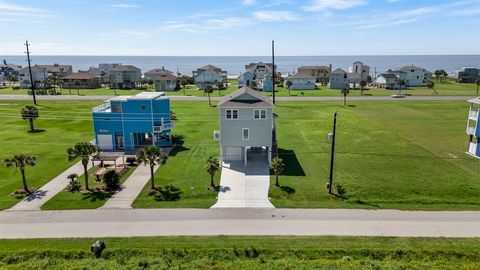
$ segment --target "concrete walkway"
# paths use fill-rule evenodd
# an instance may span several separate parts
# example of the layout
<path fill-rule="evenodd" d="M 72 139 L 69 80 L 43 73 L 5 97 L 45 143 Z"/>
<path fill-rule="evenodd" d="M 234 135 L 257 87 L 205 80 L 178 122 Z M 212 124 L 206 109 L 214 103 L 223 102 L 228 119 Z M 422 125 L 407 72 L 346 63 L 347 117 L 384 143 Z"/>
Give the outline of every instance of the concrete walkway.
<path fill-rule="evenodd" d="M 149 180 L 151 175 L 149 165 L 140 164 L 130 176 L 124 183 L 121 190 L 112 196 L 100 209 L 130 209 L 133 202 L 137 196 L 138 196 L 145 185 Z M 158 170 L 159 166 L 154 166 L 154 172 Z"/>
<path fill-rule="evenodd" d="M 0 211 L 0 238 L 56 238 L 79 237 L 119 237 L 197 235 L 294 235 L 379 236 L 418 237 L 480 237 L 480 212 L 470 211 L 437 212 L 433 211 L 364 210 L 352 209 L 157 209 L 101 210 L 90 210 L 60 211 Z"/>
<path fill-rule="evenodd" d="M 265 155 L 259 154 L 249 155 L 248 165 L 246 168 L 243 162 L 238 162 L 224 163 L 222 167 L 221 177 L 217 202 L 217 203 L 210 208 L 275 208 L 268 199 L 268 195 L 270 180 L 268 163 Z"/>
<path fill-rule="evenodd" d="M 475 97 L 473 96 L 407 96 L 404 98 L 393 98 L 389 96 L 358 96 L 354 97 L 348 97 L 346 101 L 464 101 Z M 36 95 L 37 100 L 92 100 L 103 101 L 114 97 L 116 96 L 86 96 L 66 95 L 50 96 Z M 276 100 L 281 101 L 343 101 L 343 96 L 319 97 L 289 96 L 291 97 L 276 97 Z M 170 96 L 171 100 L 178 101 L 200 101 L 207 102 L 209 97 L 185 96 Z M 0 95 L 0 100 L 31 100 L 33 96 L 27 95 Z M 222 98 L 217 97 L 211 97 L 211 101 L 217 101 Z M 394 90 L 392 94 L 397 93 Z"/>
<path fill-rule="evenodd" d="M 9 209 L 7 210 L 22 210 L 26 211 L 33 210 L 40 210 L 41 206 L 61 191 L 68 185 L 69 181 L 67 178 L 70 174 L 76 174 L 80 176 L 84 174 L 84 169 L 81 160 L 56 177 L 34 192 L 32 194 Z M 91 163 L 88 164 L 88 170 L 92 167 Z"/>
<path fill-rule="evenodd" d="M 145 185 L 151 179 L 150 169 L 149 165 L 140 164 L 124 183 L 120 191 L 116 193 L 100 208 L 103 209 L 132 209 L 132 204 L 136 198 L 140 193 Z M 163 148 L 164 153 L 168 156 L 170 151 L 174 148 L 170 147 Z M 159 169 L 160 165 L 154 167 L 154 173 Z"/>

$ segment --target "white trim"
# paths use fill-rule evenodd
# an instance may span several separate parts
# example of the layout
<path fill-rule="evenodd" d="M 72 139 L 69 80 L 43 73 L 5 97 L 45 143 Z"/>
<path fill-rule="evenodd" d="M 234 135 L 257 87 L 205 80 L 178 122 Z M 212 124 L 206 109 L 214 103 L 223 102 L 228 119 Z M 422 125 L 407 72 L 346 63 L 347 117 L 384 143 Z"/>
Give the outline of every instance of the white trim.
<path fill-rule="evenodd" d="M 249 139 L 249 133 L 250 135 L 249 130 L 249 128 L 242 128 L 242 140 L 244 141 L 248 141 Z M 247 138 L 246 140 L 244 135 L 246 134 L 244 132 L 245 130 L 249 131 L 247 133 Z"/>
<path fill-rule="evenodd" d="M 267 113 L 267 109 L 254 109 L 253 112 L 253 119 L 256 120 L 264 120 L 268 119 Z M 255 118 L 255 112 L 258 111 L 259 113 L 259 118 Z M 265 116 L 266 117 L 262 118 L 262 114 L 263 110 L 265 112 Z"/>
<path fill-rule="evenodd" d="M 225 109 L 225 119 L 228 120 L 238 120 L 239 118 L 239 110 L 237 109 Z M 227 111 L 230 111 L 231 113 L 231 118 L 228 118 L 227 115 Z M 234 118 L 233 116 L 233 112 L 236 111 L 237 118 Z"/>

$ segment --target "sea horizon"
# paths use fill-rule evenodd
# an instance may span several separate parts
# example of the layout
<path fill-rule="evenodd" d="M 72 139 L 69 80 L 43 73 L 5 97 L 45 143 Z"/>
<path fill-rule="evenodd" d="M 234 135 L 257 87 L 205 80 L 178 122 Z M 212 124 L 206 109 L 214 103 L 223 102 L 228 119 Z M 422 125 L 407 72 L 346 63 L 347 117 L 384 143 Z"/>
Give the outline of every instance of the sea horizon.
<path fill-rule="evenodd" d="M 72 65 L 74 71 L 87 70 L 91 66 L 96 66 L 100 63 L 118 63 L 135 65 L 145 72 L 151 69 L 164 67 L 172 71 L 177 71 L 182 74 L 190 75 L 193 70 L 206 64 L 211 64 L 219 67 L 227 71 L 229 75 L 238 75 L 243 71 L 246 64 L 253 62 L 271 62 L 271 56 L 201 56 L 161 56 L 111 55 L 32 55 L 32 64 L 51 64 L 55 63 Z M 279 55 L 275 56 L 275 61 L 278 67 L 278 71 L 285 74 L 292 74 L 299 66 L 308 65 L 327 65 L 332 64 L 333 69 L 340 68 L 347 70 L 356 61 L 361 61 L 370 66 L 372 74 L 379 73 L 401 66 L 410 65 L 419 66 L 431 71 L 442 68 L 450 74 L 463 67 L 480 67 L 480 54 L 416 55 L 391 54 L 393 55 L 311 55 L 297 56 Z M 0 59 L 4 59 L 9 63 L 25 66 L 26 55 L 0 55 Z"/>

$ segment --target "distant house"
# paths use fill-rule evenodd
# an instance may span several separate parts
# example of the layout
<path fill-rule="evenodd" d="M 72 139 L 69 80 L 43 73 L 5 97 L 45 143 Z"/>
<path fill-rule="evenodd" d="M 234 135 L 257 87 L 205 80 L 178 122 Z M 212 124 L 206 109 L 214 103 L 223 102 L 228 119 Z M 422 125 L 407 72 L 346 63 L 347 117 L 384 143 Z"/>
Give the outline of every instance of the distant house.
<path fill-rule="evenodd" d="M 421 86 L 425 84 L 432 77 L 432 73 L 423 68 L 412 65 L 410 66 L 405 66 L 397 68 L 393 70 L 393 73 L 397 74 L 399 77 L 403 76 L 399 73 L 404 72 L 405 74 L 405 78 L 406 86 Z"/>
<path fill-rule="evenodd" d="M 36 89 L 43 88 L 44 84 L 44 82 L 48 77 L 47 71 L 46 68 L 41 67 L 37 65 L 31 67 L 32 77 L 34 86 Z M 18 80 L 19 78 L 20 87 L 23 88 L 29 89 L 31 86 L 31 81 L 29 69 L 27 66 L 19 71 Z"/>
<path fill-rule="evenodd" d="M 221 160 L 227 163 L 237 161 L 243 162 L 247 167 L 249 158 L 254 155 L 259 156 L 271 162 L 272 152 L 275 146 L 275 130 L 273 109 L 274 105 L 270 98 L 260 94 L 256 91 L 248 87 L 244 87 L 222 98 L 218 105 L 220 120 L 220 131 L 215 132 L 215 137 L 220 140 L 221 152 Z"/>
<path fill-rule="evenodd" d="M 469 137 L 469 142 L 468 146 L 467 153 L 475 157 L 480 158 L 480 102 L 480 98 L 476 98 L 467 101 L 470 103 L 469 115 L 468 116 L 466 132 Z"/>
<path fill-rule="evenodd" d="M 323 85 L 327 85 L 329 81 L 330 77 L 330 73 L 332 72 L 332 65 L 327 65 L 329 66 L 302 66 L 298 68 L 298 73 L 308 74 L 315 77 L 317 83 L 321 83 Z"/>
<path fill-rule="evenodd" d="M 70 65 L 63 65 L 56 63 L 52 65 L 38 65 L 38 66 L 46 69 L 48 75 L 51 76 L 58 77 L 62 77 L 70 74 L 74 71 L 72 71 L 72 66 Z"/>
<path fill-rule="evenodd" d="M 101 77 L 102 83 L 107 84 L 110 82 L 110 73 L 112 70 L 114 68 L 121 65 L 120 63 L 102 63 L 97 67 L 93 67 L 93 66 L 89 68 L 89 73 L 96 75 Z"/>
<path fill-rule="evenodd" d="M 298 72 L 286 78 L 284 82 L 284 87 L 293 90 L 314 90 L 316 87 L 316 77 L 313 76 L 309 74 Z M 289 81 L 291 84 L 288 88 Z"/>
<path fill-rule="evenodd" d="M 350 73 L 360 74 L 360 81 L 363 81 L 361 80 L 367 81 L 368 77 L 370 74 L 370 67 L 367 65 L 359 61 L 357 61 L 353 63 Z"/>
<path fill-rule="evenodd" d="M 262 82 L 266 74 L 272 74 L 273 70 L 273 64 L 271 63 L 267 63 L 259 62 L 257 63 L 253 62 L 246 65 L 245 66 L 245 70 L 251 72 L 253 75 L 254 81 L 259 84 Z M 276 70 L 276 65 L 275 68 Z"/>
<path fill-rule="evenodd" d="M 118 65 L 110 70 L 109 77 L 110 87 L 114 88 L 125 89 L 131 89 L 136 88 L 137 84 L 141 81 L 141 70 L 133 65 Z"/>
<path fill-rule="evenodd" d="M 158 147 L 171 145 L 171 131 L 173 127 L 173 123 L 170 117 L 170 99 L 161 92 L 144 92 L 134 96 L 119 96 L 106 101 L 104 105 L 94 108 L 92 112 L 96 145 L 105 151 L 117 150 L 131 152 L 144 146 L 153 145 Z"/>
<path fill-rule="evenodd" d="M 10 63 L 8 63 L 5 61 L 1 64 L 0 65 L 0 78 L 2 78 L 6 81 L 9 77 L 13 77 L 17 78 L 20 70 L 21 70 L 22 67 L 21 66 Z"/>
<path fill-rule="evenodd" d="M 172 71 L 167 70 L 163 67 L 160 69 L 155 69 L 148 71 L 144 73 L 144 77 L 147 79 L 152 79 L 154 82 L 156 92 L 157 91 L 172 91 L 176 90 L 178 84 L 178 80 L 177 76 L 174 75 Z"/>
<path fill-rule="evenodd" d="M 254 80 L 254 76 L 252 72 L 248 71 L 246 71 L 241 74 L 238 79 L 238 87 L 241 88 L 247 86 L 251 88 L 254 88 L 253 84 Z"/>
<path fill-rule="evenodd" d="M 396 74 L 392 73 L 382 73 L 376 78 L 375 85 L 380 88 L 389 89 L 393 89 L 391 90 L 398 89 L 403 89 L 406 87 L 398 82 L 400 81 L 399 77 Z"/>
<path fill-rule="evenodd" d="M 220 68 L 216 67 L 212 65 L 206 65 L 204 66 L 199 68 L 195 71 L 191 72 L 194 78 L 196 87 L 201 90 L 203 90 L 204 89 L 206 85 L 210 85 L 215 86 L 218 82 L 222 82 L 223 80 L 227 78 L 227 71 L 224 71 Z"/>
<path fill-rule="evenodd" d="M 465 67 L 461 69 L 455 74 L 456 80 L 457 82 L 462 83 L 473 83 L 478 79 L 480 78 L 480 71 L 478 68 L 470 67 Z"/>
<path fill-rule="evenodd" d="M 270 74 L 266 74 L 261 82 L 261 87 L 262 91 L 267 92 L 273 92 L 273 84 L 272 75 Z"/>
<path fill-rule="evenodd" d="M 73 73 L 62 78 L 62 86 L 63 88 L 72 89 L 93 89 L 100 88 L 101 86 L 101 78 L 98 76 L 88 73 L 83 72 L 81 73 Z"/>
<path fill-rule="evenodd" d="M 343 69 L 337 68 L 337 69 L 331 72 L 330 77 L 329 88 L 334 89 L 344 89 L 349 87 L 349 85 L 347 75 L 347 71 L 346 73 Z"/>
<path fill-rule="evenodd" d="M 358 84 L 359 86 L 362 80 L 361 74 L 355 73 L 347 73 L 347 82 L 350 88 L 355 89 Z"/>

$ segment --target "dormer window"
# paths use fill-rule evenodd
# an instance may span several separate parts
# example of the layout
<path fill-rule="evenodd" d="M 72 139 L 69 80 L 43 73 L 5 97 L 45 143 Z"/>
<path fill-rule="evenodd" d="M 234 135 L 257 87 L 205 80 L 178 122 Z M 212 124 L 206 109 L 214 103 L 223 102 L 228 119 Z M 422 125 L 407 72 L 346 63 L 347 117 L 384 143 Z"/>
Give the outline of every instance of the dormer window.
<path fill-rule="evenodd" d="M 226 112 L 226 118 L 227 120 L 238 119 L 238 110 L 234 109 L 227 109 Z"/>

